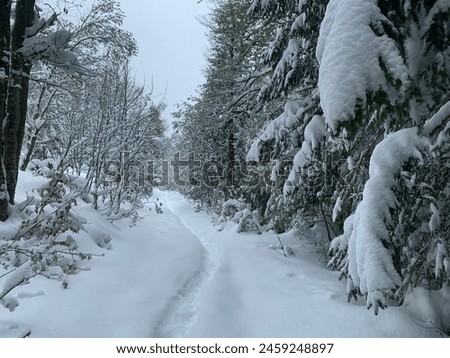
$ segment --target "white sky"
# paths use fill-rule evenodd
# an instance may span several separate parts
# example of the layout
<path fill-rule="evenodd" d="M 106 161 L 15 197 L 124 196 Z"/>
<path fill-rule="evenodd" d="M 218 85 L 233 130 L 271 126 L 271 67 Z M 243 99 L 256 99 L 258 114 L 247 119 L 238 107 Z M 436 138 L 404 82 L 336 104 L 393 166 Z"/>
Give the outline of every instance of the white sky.
<path fill-rule="evenodd" d="M 205 82 L 202 72 L 205 67 L 205 56 L 207 47 L 206 28 L 198 22 L 198 17 L 207 14 L 209 9 L 207 0 L 197 3 L 198 0 L 120 0 L 121 7 L 126 16 L 124 28 L 133 34 L 138 43 L 139 56 L 131 62 L 137 74 L 138 82 L 143 82 L 144 78 L 149 88 L 153 80 L 155 102 L 159 101 L 165 94 L 167 107 L 163 115 L 165 119 L 170 120 L 172 112 L 176 111 L 175 104 L 188 99 L 188 97 L 195 94 L 197 86 Z"/>

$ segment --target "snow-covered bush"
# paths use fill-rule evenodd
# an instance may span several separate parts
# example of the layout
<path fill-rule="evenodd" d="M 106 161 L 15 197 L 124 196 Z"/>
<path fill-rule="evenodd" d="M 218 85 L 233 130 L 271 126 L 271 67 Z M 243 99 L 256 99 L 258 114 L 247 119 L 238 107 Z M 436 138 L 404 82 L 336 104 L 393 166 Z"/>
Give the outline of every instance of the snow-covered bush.
<path fill-rule="evenodd" d="M 236 215 L 246 208 L 246 204 L 243 202 L 235 199 L 231 199 L 226 201 L 222 204 L 221 212 L 216 220 L 216 224 L 219 228 L 220 231 L 223 230 L 227 222 L 227 221 L 232 220 L 234 219 Z"/>
<path fill-rule="evenodd" d="M 237 232 L 246 232 L 250 231 L 259 233 L 260 234 L 263 230 L 261 225 L 259 221 L 259 215 L 257 210 L 251 211 L 243 201 L 238 200 L 234 199 L 230 199 L 223 203 L 221 212 L 215 224 L 219 226 L 219 230 L 223 230 L 228 220 L 238 224 Z"/>
<path fill-rule="evenodd" d="M 259 215 L 257 210 L 252 211 L 246 208 L 240 212 L 236 213 L 233 219 L 238 225 L 237 231 L 240 232 L 250 232 L 248 231 L 255 232 L 261 234 L 263 230 L 261 225 L 258 219 Z"/>
<path fill-rule="evenodd" d="M 77 205 L 77 200 L 82 191 L 65 172 L 63 163 L 50 160 L 36 166 L 38 172 L 48 178 L 48 182 L 37 189 L 34 194 L 29 194 L 25 201 L 17 205 L 14 219 L 18 227 L 10 232 L 0 239 L 0 263 L 6 272 L 3 276 L 5 280 L 0 295 L 0 299 L 3 305 L 12 310 L 16 307 L 18 303 L 13 304 L 7 295 L 17 286 L 27 283 L 29 279 L 38 275 L 60 281 L 65 289 L 68 284 L 67 275 L 78 272 L 80 261 L 90 259 L 92 254 L 81 252 L 75 239 L 66 232 L 77 233 L 84 229 L 85 219 L 74 212 L 73 207 Z"/>

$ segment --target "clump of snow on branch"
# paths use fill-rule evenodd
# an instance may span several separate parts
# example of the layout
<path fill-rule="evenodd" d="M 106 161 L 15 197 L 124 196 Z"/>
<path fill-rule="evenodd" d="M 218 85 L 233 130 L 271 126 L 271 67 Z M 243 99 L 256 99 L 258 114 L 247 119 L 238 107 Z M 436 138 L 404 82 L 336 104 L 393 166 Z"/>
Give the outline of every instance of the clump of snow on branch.
<path fill-rule="evenodd" d="M 33 271 L 33 266 L 31 261 L 28 261 L 16 269 L 13 273 L 9 275 L 8 279 L 4 283 L 2 289 L 0 292 L 0 298 L 2 298 L 14 288 L 19 285 L 24 283 L 30 278 L 35 275 Z"/>
<path fill-rule="evenodd" d="M 43 59 L 47 60 L 56 65 L 63 67 L 69 71 L 80 71 L 81 67 L 75 54 L 66 50 L 67 47 L 72 35 L 70 32 L 64 29 L 60 29 L 47 35 L 35 36 L 29 37 L 24 40 L 23 45 L 20 51 L 25 56 L 30 58 Z"/>
<path fill-rule="evenodd" d="M 316 115 L 314 115 L 304 130 L 304 140 L 300 149 L 295 156 L 293 162 L 293 167 L 284 188 L 284 194 L 286 195 L 290 194 L 293 187 L 299 181 L 299 175 L 311 160 L 314 152 L 325 139 L 328 138 L 329 134 L 326 129 L 325 117 Z"/>
<path fill-rule="evenodd" d="M 281 58 L 277 64 L 274 73 L 273 77 L 272 84 L 275 84 L 273 88 L 271 88 L 272 94 L 282 91 L 282 89 L 288 86 L 292 78 L 294 78 L 301 62 L 303 60 L 302 55 L 303 48 L 308 45 L 307 44 L 304 39 L 289 39 L 287 46 L 284 50 Z M 265 93 L 270 87 L 262 89 L 261 93 Z"/>
<path fill-rule="evenodd" d="M 279 116 L 269 123 L 265 129 L 257 139 L 252 144 L 247 154 L 246 159 L 248 161 L 252 161 L 259 162 L 260 160 L 261 148 L 264 142 L 272 140 L 278 141 L 282 139 L 283 136 L 292 131 L 292 129 L 298 125 L 299 118 L 304 114 L 304 108 L 299 101 L 291 101 L 285 104 L 284 112 Z"/>
<path fill-rule="evenodd" d="M 332 130 L 336 131 L 340 123 L 354 115 L 354 110 L 359 100 L 365 103 L 367 91 L 388 90 L 386 75 L 380 64 L 380 59 L 389 73 L 395 80 L 399 80 L 405 85 L 408 81 L 408 70 L 394 41 L 386 35 L 378 36 L 371 27 L 382 27 L 381 23 L 386 20 L 381 13 L 376 0 L 331 0 L 328 5 L 325 17 L 321 25 L 320 34 L 316 51 L 316 56 L 320 63 L 319 78 L 319 88 L 322 108 L 328 123 Z"/>
<path fill-rule="evenodd" d="M 9 276 L 4 283 L 2 288 L 0 292 L 0 304 L 9 310 L 13 312 L 19 304 L 17 300 L 13 297 L 6 296 L 16 287 L 27 283 L 30 278 L 36 275 L 33 269 L 33 263 L 29 260 L 13 271 Z"/>
<path fill-rule="evenodd" d="M 335 205 L 333 209 L 332 218 L 333 222 L 335 222 L 338 216 L 342 209 L 342 206 L 343 202 L 341 198 L 339 196 L 336 201 Z"/>
<path fill-rule="evenodd" d="M 425 122 L 424 126 L 423 131 L 425 135 L 430 136 L 434 130 L 438 128 L 440 126 L 447 121 L 447 125 L 450 118 L 450 101 L 446 103 L 445 103 L 432 117 Z"/>

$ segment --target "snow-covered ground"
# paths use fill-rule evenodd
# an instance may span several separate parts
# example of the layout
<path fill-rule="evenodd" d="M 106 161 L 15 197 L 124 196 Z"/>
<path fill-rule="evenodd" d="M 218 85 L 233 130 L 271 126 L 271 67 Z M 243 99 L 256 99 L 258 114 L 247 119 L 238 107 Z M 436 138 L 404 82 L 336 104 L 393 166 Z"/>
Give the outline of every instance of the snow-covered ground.
<path fill-rule="evenodd" d="M 293 232 L 281 235 L 282 242 L 292 248 L 295 255 L 286 257 L 280 253 L 278 238 L 274 233 L 238 233 L 236 224 L 228 222 L 223 231 L 218 232 L 207 213 L 195 212 L 192 204 L 176 192 L 156 191 L 152 202 L 158 198 L 163 204 L 163 214 L 157 214 L 151 202 L 141 212 L 143 219 L 132 225 L 126 220 L 111 224 L 89 207 L 77 206 L 77 212 L 88 219 L 87 231 L 109 233 L 112 238 L 112 250 L 98 248 L 86 232 L 77 238 L 84 251 L 105 255 L 84 263 L 86 270 L 70 277 L 67 289 L 63 289 L 60 282 L 40 277 L 32 279 L 29 285 L 18 287 L 12 293 L 21 303 L 14 312 L 0 309 L 0 337 L 16 337 L 29 328 L 32 337 L 436 337 L 440 335 L 430 323 L 430 301 L 425 298 L 427 293 L 418 291 L 417 299 L 402 307 L 390 307 L 375 317 L 362 302 L 346 303 L 345 283 L 338 280 L 338 274 L 327 270 L 308 240 L 300 240 Z M 21 185 L 22 189 L 36 179 L 25 175 Z M 6 278 L 0 278 L 1 288 Z"/>

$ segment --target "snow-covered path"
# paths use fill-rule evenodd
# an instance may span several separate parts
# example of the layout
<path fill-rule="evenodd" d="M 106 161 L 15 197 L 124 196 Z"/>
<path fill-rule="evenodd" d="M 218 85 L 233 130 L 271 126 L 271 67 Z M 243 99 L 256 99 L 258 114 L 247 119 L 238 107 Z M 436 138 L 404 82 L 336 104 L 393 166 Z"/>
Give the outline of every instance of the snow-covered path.
<path fill-rule="evenodd" d="M 160 215 L 146 209 L 141 214 L 145 217 L 134 226 L 117 223 L 115 227 L 86 209 L 80 209 L 82 215 L 89 218 L 96 229 L 111 233 L 113 248 L 104 256 L 87 263 L 93 269 L 70 277 L 69 289 L 63 290 L 58 282 L 40 278 L 32 280 L 31 284 L 17 289 L 15 294 L 21 303 L 15 312 L 0 311 L 0 337 L 13 336 L 24 327 L 30 327 L 33 337 L 418 337 L 437 336 L 436 329 L 419 327 L 412 318 L 408 307 L 389 308 L 389 316 L 382 311 L 377 318 L 361 303 L 347 304 L 344 283 L 339 281 L 337 273 L 328 271 L 318 259 L 308 242 L 300 240 L 292 233 L 281 235 L 282 241 L 293 249 L 295 256 L 285 257 L 275 250 L 278 244 L 277 236 L 271 232 L 261 235 L 236 233 L 236 225 L 229 222 L 223 231 L 217 232 L 207 214 L 195 212 L 192 205 L 177 192 L 155 192 L 163 204 L 164 213 Z M 85 249 L 91 252 L 103 253 L 86 236 Z M 423 321 L 415 317 L 419 324 L 426 326 L 427 317 L 422 317 Z"/>
<path fill-rule="evenodd" d="M 155 337 L 184 337 L 189 331 L 198 318 L 198 313 L 200 309 L 198 306 L 198 301 L 200 293 L 214 275 L 219 261 L 219 253 L 217 242 L 211 232 L 211 222 L 198 223 L 198 214 L 192 210 L 192 206 L 174 193 L 168 192 L 159 192 L 160 196 L 167 205 L 166 212 L 177 217 L 183 225 L 186 231 L 185 236 L 193 235 L 202 246 L 202 253 L 201 260 L 198 261 L 198 270 L 196 273 L 169 302 L 163 315 L 154 330 L 152 336 Z M 201 219 L 209 219 L 205 217 Z"/>

